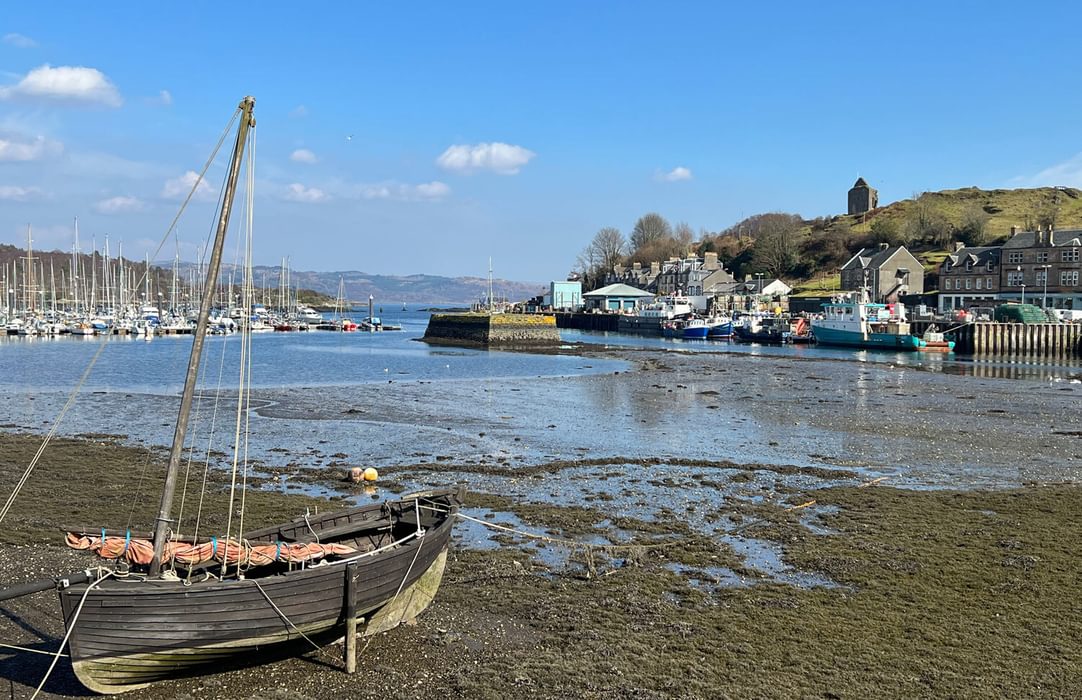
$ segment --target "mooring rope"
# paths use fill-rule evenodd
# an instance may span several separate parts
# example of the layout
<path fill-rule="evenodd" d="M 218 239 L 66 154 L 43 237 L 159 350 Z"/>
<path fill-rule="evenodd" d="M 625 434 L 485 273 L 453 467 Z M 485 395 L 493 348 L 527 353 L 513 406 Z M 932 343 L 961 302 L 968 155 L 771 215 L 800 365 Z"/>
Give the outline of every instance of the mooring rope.
<path fill-rule="evenodd" d="M 90 591 L 107 578 L 114 575 L 113 570 L 108 570 L 96 580 L 89 584 L 82 594 L 80 601 L 71 619 L 67 624 L 68 628 L 52 661 L 43 678 L 32 695 L 30 700 L 35 700 L 41 691 L 54 669 L 59 658 L 63 655 L 62 650 L 66 645 L 74 629 Z"/>
<path fill-rule="evenodd" d="M 94 365 L 100 356 L 107 343 L 101 343 L 79 381 L 72 391 L 57 417 L 19 481 L 14 488 L 0 512 L 0 522 L 1 524 L 38 463 L 48 444 L 55 435 L 64 416 L 74 403 L 82 387 L 87 380 Z"/>
<path fill-rule="evenodd" d="M 323 648 L 318 645 L 293 623 L 275 603 L 263 588 L 257 579 L 250 579 L 263 595 L 278 615 L 317 651 L 333 659 L 334 657 L 329 655 Z"/>
<path fill-rule="evenodd" d="M 7 648 L 27 652 L 53 656 L 57 654 L 56 652 L 52 652 L 4 643 L 0 643 L 0 648 Z M 70 655 L 61 653 L 59 656 L 66 658 Z"/>

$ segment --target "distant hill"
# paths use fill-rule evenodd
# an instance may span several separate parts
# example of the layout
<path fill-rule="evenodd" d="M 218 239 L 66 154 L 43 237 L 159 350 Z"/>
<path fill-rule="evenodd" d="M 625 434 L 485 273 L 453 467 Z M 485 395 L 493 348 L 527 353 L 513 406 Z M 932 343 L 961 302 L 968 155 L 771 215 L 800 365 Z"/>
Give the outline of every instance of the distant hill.
<path fill-rule="evenodd" d="M 346 300 L 367 303 L 370 294 L 377 303 L 434 303 L 468 305 L 487 296 L 488 282 L 487 278 L 469 277 L 453 278 L 423 274 L 400 276 L 372 274 L 356 270 L 324 272 L 291 270 L 289 279 L 292 287 L 312 290 L 333 298 L 338 295 L 339 279 L 343 282 Z M 493 279 L 494 296 L 512 301 L 522 301 L 541 293 L 543 285 L 539 283 L 519 282 L 500 279 Z M 266 286 L 271 289 L 278 287 L 281 271 L 280 267 L 258 266 L 253 269 L 256 287 Z M 182 271 L 187 270 L 192 264 L 182 263 Z M 223 266 L 223 275 L 229 275 L 229 267 Z M 166 267 L 170 263 L 160 263 Z"/>
<path fill-rule="evenodd" d="M 291 270 L 289 283 L 293 289 L 300 288 L 302 301 L 317 304 L 332 304 L 338 293 L 340 279 L 344 282 L 346 300 L 365 304 L 370 294 L 379 303 L 433 303 L 467 305 L 487 296 L 488 282 L 487 278 L 469 277 L 452 278 L 430 275 L 389 276 L 355 271 L 318 272 Z M 59 298 L 63 298 L 70 279 L 71 253 L 59 251 L 34 251 L 36 288 L 48 290 L 54 278 Z M 512 301 L 522 301 L 542 293 L 543 284 L 493 279 L 494 296 Z M 23 284 L 25 249 L 0 243 L 0 282 L 13 275 L 19 285 Z M 168 298 L 173 278 L 173 260 L 164 260 L 151 263 L 151 297 L 162 291 Z M 255 285 L 273 290 L 279 288 L 280 267 L 258 266 L 254 270 Z M 85 284 L 89 284 L 90 270 L 95 269 L 101 279 L 102 255 L 81 254 L 78 258 Z M 124 265 L 130 272 L 130 278 L 141 290 L 145 266 L 142 261 L 125 260 Z M 194 278 L 195 263 L 182 262 L 177 269 L 181 285 Z M 222 264 L 222 280 L 227 283 L 233 274 L 232 265 Z"/>

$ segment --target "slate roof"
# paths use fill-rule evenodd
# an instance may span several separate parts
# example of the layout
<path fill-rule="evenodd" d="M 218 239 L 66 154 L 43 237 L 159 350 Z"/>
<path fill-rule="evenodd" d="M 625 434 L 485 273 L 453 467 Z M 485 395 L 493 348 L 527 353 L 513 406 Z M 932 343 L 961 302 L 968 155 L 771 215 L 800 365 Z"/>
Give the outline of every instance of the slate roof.
<path fill-rule="evenodd" d="M 1053 229 L 1051 240 L 1053 246 L 1077 246 L 1082 245 L 1082 229 L 1063 229 L 1059 230 Z M 1037 246 L 1037 231 L 1024 231 L 1016 234 L 1003 244 L 1003 248 L 1028 248 Z"/>
<path fill-rule="evenodd" d="M 959 267 L 964 267 L 967 261 L 971 261 L 975 267 L 980 267 L 985 266 L 990 262 L 994 264 L 998 263 L 1000 259 L 1000 247 L 993 246 L 989 247 L 964 247 L 948 255 L 944 260 L 944 265 L 948 260 L 951 264 L 952 268 Z"/>
<path fill-rule="evenodd" d="M 897 252 L 904 249 L 904 246 L 896 246 L 881 250 L 871 247 L 862 249 L 851 258 L 846 264 L 841 267 L 841 270 L 866 269 L 878 269 Z"/>
<path fill-rule="evenodd" d="M 871 189 L 870 187 L 863 177 L 858 177 L 852 189 L 865 188 Z"/>

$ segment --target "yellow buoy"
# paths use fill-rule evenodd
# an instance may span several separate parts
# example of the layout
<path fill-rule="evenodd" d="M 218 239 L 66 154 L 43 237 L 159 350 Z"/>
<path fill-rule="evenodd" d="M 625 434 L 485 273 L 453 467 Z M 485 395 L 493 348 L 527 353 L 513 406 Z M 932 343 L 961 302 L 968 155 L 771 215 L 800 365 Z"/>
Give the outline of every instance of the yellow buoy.
<path fill-rule="evenodd" d="M 372 482 L 376 481 L 378 478 L 378 471 L 374 468 L 370 467 L 363 470 L 363 478 L 365 481 Z"/>

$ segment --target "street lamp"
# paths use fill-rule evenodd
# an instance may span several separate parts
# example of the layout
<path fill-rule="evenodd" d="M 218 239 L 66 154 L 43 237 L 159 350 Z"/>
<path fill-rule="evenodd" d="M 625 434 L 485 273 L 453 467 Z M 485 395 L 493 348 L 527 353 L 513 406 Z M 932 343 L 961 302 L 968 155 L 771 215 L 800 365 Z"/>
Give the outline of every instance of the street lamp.
<path fill-rule="evenodd" d="M 1025 289 L 1024 278 L 1022 268 L 1020 265 L 1016 267 L 1016 270 L 1019 274 L 1019 284 L 1021 288 L 1021 299 L 1020 303 L 1023 304 L 1025 303 Z"/>
<path fill-rule="evenodd" d="M 760 309 L 762 302 L 762 294 L 763 286 L 762 282 L 764 273 L 759 272 L 755 274 L 757 281 L 756 309 L 756 311 Z"/>
<path fill-rule="evenodd" d="M 1043 285 L 1042 308 L 1047 308 L 1047 292 L 1048 272 L 1052 265 L 1045 264 L 1038 267 L 1043 270 Z"/>

